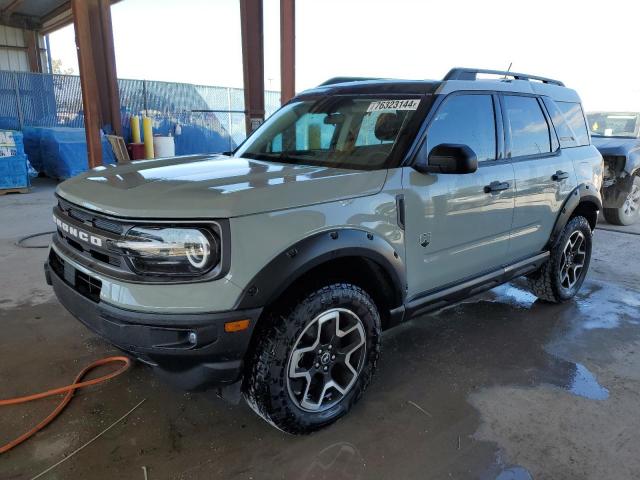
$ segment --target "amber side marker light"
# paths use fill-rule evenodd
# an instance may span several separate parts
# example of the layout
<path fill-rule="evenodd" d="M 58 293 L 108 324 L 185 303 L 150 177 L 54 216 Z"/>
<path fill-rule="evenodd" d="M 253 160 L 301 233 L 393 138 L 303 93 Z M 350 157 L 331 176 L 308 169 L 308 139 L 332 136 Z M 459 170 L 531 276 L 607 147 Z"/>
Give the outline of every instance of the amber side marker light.
<path fill-rule="evenodd" d="M 225 323 L 224 328 L 225 332 L 236 332 L 246 330 L 249 326 L 250 320 L 246 319 L 244 320 L 239 320 Z"/>

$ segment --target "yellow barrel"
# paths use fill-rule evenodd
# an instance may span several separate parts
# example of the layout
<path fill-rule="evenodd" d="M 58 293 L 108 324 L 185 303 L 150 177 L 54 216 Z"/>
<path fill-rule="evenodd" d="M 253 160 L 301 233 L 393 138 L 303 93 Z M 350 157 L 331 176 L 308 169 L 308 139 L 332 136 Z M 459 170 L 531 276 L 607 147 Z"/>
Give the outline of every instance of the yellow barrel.
<path fill-rule="evenodd" d="M 321 149 L 321 128 L 319 124 L 310 124 L 308 127 L 308 148 L 311 150 L 317 150 Z"/>
<path fill-rule="evenodd" d="M 143 130 L 145 150 L 145 159 L 153 159 L 154 157 L 153 135 L 151 119 L 149 117 L 143 116 Z"/>
<path fill-rule="evenodd" d="M 132 143 L 140 143 L 141 141 L 140 131 L 139 118 L 137 115 L 133 115 L 130 119 L 130 125 L 132 133 Z"/>

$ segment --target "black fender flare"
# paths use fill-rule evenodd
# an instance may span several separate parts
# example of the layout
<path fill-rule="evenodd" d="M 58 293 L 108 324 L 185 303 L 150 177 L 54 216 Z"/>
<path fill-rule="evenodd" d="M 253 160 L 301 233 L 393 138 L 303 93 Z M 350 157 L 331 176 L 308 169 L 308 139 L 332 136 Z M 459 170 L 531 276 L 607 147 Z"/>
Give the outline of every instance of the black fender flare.
<path fill-rule="evenodd" d="M 548 248 L 552 246 L 566 225 L 576 209 L 583 202 L 593 203 L 598 211 L 601 211 L 603 207 L 601 194 L 594 184 L 586 182 L 578 185 L 571 193 L 565 201 L 554 225 L 549 241 Z"/>
<path fill-rule="evenodd" d="M 362 257 L 377 263 L 389 276 L 395 290 L 394 294 L 403 302 L 406 290 L 406 279 L 405 266 L 401 257 L 389 243 L 380 236 L 365 230 L 349 228 L 338 228 L 317 233 L 290 246 L 275 257 L 256 274 L 239 297 L 234 309 L 247 309 L 267 306 L 277 298 L 298 279 L 313 268 L 331 260 L 343 257 Z"/>

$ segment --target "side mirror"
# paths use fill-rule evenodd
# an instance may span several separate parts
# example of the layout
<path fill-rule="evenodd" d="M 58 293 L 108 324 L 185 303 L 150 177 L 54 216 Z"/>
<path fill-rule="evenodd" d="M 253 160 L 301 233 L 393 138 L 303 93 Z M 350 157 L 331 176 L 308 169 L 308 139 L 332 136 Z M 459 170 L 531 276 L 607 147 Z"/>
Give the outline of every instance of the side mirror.
<path fill-rule="evenodd" d="M 440 144 L 433 148 L 428 155 L 427 164 L 417 164 L 414 168 L 422 173 L 461 174 L 465 174 L 474 173 L 478 167 L 477 157 L 474 151 L 469 147 L 465 145 L 455 144 Z"/>

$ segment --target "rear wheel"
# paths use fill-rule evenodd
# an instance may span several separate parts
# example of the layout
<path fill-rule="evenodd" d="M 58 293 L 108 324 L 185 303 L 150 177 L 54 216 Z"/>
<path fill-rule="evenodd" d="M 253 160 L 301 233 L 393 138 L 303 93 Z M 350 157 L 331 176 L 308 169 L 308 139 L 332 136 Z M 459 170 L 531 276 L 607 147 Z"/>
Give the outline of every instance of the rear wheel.
<path fill-rule="evenodd" d="M 309 433 L 333 422 L 346 413 L 358 400 L 370 382 L 375 369 L 380 347 L 380 316 L 374 303 L 368 294 L 358 286 L 342 283 L 328 285 L 305 296 L 288 309 L 274 314 L 270 323 L 260 334 L 245 383 L 245 397 L 250 406 L 263 418 L 285 432 L 296 434 Z"/>
<path fill-rule="evenodd" d="M 640 177 L 636 176 L 633 180 L 631 192 L 628 195 L 623 205 L 619 208 L 604 208 L 603 213 L 607 222 L 611 224 L 625 226 L 634 224 L 640 217 Z"/>
<path fill-rule="evenodd" d="M 549 259 L 539 270 L 528 277 L 529 284 L 532 291 L 539 298 L 550 302 L 559 303 L 571 299 L 579 290 L 586 276 L 590 261 L 592 246 L 592 232 L 587 219 L 581 216 L 576 216 L 569 221 L 551 250 Z"/>

